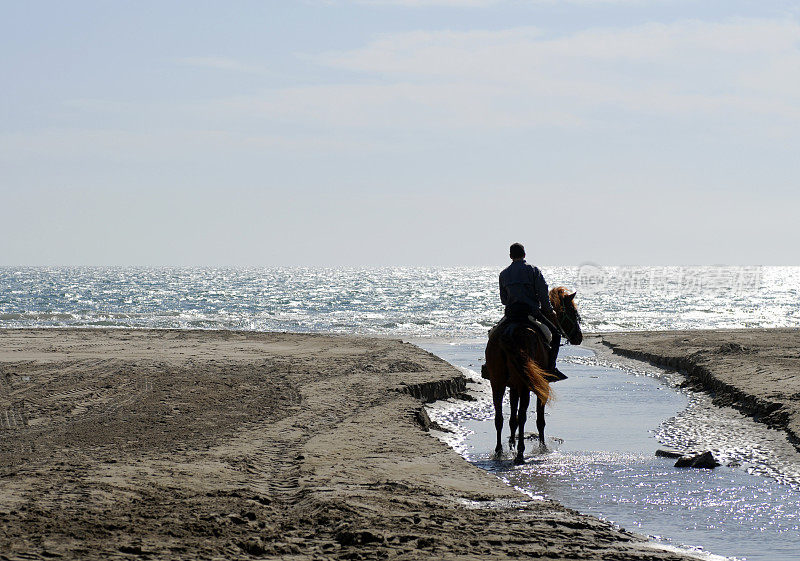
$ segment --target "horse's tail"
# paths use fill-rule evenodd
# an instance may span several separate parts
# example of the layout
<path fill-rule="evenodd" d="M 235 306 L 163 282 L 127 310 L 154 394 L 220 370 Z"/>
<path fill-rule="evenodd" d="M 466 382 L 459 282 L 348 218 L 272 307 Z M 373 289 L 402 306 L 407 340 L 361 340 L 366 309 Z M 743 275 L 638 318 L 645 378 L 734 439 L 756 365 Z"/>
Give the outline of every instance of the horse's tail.
<path fill-rule="evenodd" d="M 550 385 L 545 377 L 545 372 L 528 354 L 524 349 L 521 349 L 513 359 L 509 356 L 508 365 L 509 369 L 512 374 L 524 382 L 543 404 L 547 404 L 551 397 Z"/>
<path fill-rule="evenodd" d="M 551 397 L 550 387 L 545 375 L 545 370 L 536 362 L 531 354 L 542 348 L 539 337 L 533 329 L 516 326 L 512 324 L 500 334 L 499 342 L 505 354 L 509 375 L 509 379 L 513 379 L 515 384 L 526 387 L 534 393 L 543 404 L 547 404 Z"/>
<path fill-rule="evenodd" d="M 548 382 L 545 377 L 545 371 L 532 359 L 523 351 L 520 358 L 523 366 L 523 370 L 529 382 L 529 387 L 535 394 L 542 404 L 547 404 L 551 396 L 550 387 Z"/>

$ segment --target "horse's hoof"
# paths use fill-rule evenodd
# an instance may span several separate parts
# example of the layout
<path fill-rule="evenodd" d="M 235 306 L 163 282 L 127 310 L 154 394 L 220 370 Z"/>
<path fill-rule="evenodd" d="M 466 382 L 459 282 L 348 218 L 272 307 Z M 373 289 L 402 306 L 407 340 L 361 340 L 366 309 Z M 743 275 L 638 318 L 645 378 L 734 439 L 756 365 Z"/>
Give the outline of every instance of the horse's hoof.
<path fill-rule="evenodd" d="M 541 453 L 545 453 L 549 451 L 548 447 L 547 446 L 544 442 L 540 442 L 539 445 L 539 452 Z"/>
<path fill-rule="evenodd" d="M 521 456 L 516 456 L 513 463 L 515 464 L 513 465 L 524 465 L 525 463 L 525 461 L 523 457 Z"/>
<path fill-rule="evenodd" d="M 503 456 L 503 450 L 501 449 L 496 449 L 492 457 L 494 460 L 498 460 L 502 458 Z"/>

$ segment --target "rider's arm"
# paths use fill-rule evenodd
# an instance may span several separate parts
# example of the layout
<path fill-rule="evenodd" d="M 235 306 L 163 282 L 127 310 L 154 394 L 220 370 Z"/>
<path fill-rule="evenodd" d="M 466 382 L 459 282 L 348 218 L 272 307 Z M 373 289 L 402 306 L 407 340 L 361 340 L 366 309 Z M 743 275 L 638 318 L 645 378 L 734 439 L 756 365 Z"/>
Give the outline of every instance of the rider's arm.
<path fill-rule="evenodd" d="M 543 312 L 544 317 L 560 330 L 559 324 L 557 320 L 557 318 L 552 308 L 547 312 L 543 311 L 542 314 Z"/>
<path fill-rule="evenodd" d="M 501 303 L 506 306 L 508 297 L 506 287 L 505 289 L 503 281 L 501 275 L 499 281 L 499 286 Z"/>

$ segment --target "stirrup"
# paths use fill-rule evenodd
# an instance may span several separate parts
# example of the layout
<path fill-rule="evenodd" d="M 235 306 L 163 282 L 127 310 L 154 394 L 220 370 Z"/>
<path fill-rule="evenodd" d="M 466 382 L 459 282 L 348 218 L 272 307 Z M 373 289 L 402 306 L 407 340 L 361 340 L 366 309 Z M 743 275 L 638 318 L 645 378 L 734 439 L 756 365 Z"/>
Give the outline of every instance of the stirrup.
<path fill-rule="evenodd" d="M 491 378 L 490 377 L 486 364 L 481 365 L 481 377 L 488 380 Z"/>

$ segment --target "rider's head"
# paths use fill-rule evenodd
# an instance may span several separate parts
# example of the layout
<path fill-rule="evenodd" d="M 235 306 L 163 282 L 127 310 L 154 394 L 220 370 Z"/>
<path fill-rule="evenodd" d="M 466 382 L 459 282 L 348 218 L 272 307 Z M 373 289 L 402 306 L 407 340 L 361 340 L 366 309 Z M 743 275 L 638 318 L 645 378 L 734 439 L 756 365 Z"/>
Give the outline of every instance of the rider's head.
<path fill-rule="evenodd" d="M 521 259 L 525 257 L 525 250 L 522 244 L 518 243 L 513 243 L 510 247 L 510 259 Z"/>

